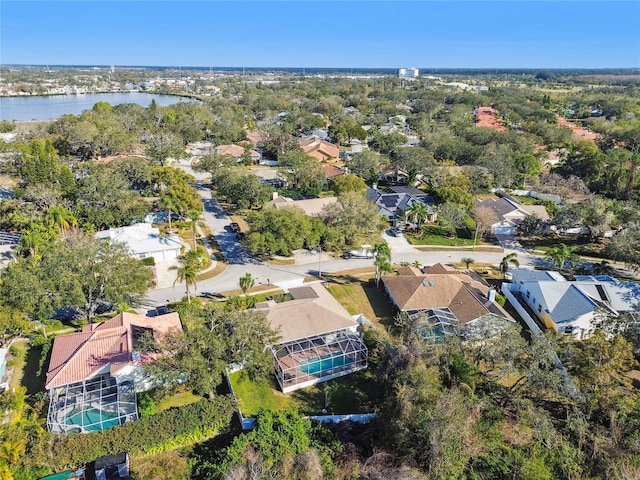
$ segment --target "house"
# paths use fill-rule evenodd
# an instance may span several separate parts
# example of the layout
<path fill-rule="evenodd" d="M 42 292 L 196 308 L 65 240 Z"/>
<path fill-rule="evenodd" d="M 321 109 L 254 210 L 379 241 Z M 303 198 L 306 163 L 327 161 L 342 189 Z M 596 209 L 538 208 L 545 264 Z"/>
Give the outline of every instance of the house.
<path fill-rule="evenodd" d="M 422 271 L 412 266 L 402 266 L 396 269 L 396 275 L 384 275 L 381 279 L 389 299 L 399 311 L 405 313 L 418 332 L 423 338 L 442 339 L 443 335 L 457 334 L 462 326 L 472 327 L 476 324 L 491 322 L 498 328 L 502 325 L 507 325 L 505 321 L 513 321 L 510 316 L 495 300 L 495 290 L 485 283 L 482 278 L 469 271 L 461 271 L 443 264 L 436 264 L 426 268 Z"/>
<path fill-rule="evenodd" d="M 276 191 L 274 194 L 274 199 L 270 201 L 267 205 L 271 205 L 276 208 L 293 207 L 297 207 L 303 210 L 306 215 L 314 217 L 320 216 L 322 212 L 327 205 L 335 204 L 338 200 L 336 196 L 296 200 L 283 196 L 279 196 Z"/>
<path fill-rule="evenodd" d="M 437 214 L 433 204 L 433 198 L 423 191 L 415 187 L 403 186 L 390 186 L 383 190 L 379 190 L 375 184 L 372 188 L 368 188 L 366 192 L 366 199 L 374 203 L 380 208 L 379 214 L 387 218 L 393 226 L 397 226 L 407 211 L 411 209 L 415 202 L 422 202 L 427 208 L 427 217 L 425 220 L 429 222 L 436 222 Z"/>
<path fill-rule="evenodd" d="M 151 224 L 145 223 L 139 223 L 131 226 L 123 227 L 97 232 L 94 237 L 101 240 L 107 240 L 125 244 L 131 256 L 138 259 L 153 257 L 155 261 L 160 262 L 175 259 L 180 255 L 182 245 L 177 236 L 161 236 L 158 228 L 154 228 Z"/>
<path fill-rule="evenodd" d="M 279 303 L 272 301 L 258 303 L 255 308 L 266 315 L 272 327 L 281 334 L 279 344 L 270 346 L 273 355 L 277 380 L 281 390 L 285 393 L 326 381 L 367 368 L 368 351 L 362 339 L 360 325 L 321 284 L 317 283 L 289 289 L 291 300 Z"/>
<path fill-rule="evenodd" d="M 327 186 L 333 180 L 338 177 L 347 173 L 344 168 L 338 166 L 332 165 L 324 164 L 320 166 L 322 172 L 325 176 L 327 180 Z"/>
<path fill-rule="evenodd" d="M 485 200 L 476 199 L 476 212 L 480 209 L 488 209 L 494 213 L 495 221 L 491 225 L 491 233 L 498 235 L 514 235 L 519 224 L 525 217 L 535 214 L 543 221 L 549 221 L 550 217 L 543 205 L 524 205 L 514 198 L 506 194 L 502 194 L 500 198 L 491 197 Z"/>
<path fill-rule="evenodd" d="M 300 140 L 300 146 L 304 153 L 320 161 L 324 161 L 335 160 L 339 158 L 339 148 L 333 144 L 316 136 L 312 136 L 305 139 Z"/>
<path fill-rule="evenodd" d="M 227 145 L 221 145 L 214 147 L 213 151 L 216 154 L 224 156 L 230 156 L 236 159 L 236 161 L 241 162 L 243 161 L 246 150 L 244 146 L 233 144 Z M 248 153 L 253 163 L 253 164 L 257 164 L 261 160 L 262 156 L 257 150 L 253 149 L 249 149 Z"/>
<path fill-rule="evenodd" d="M 615 316 L 630 312 L 640 312 L 640 283 L 632 282 L 621 282 L 609 276 L 575 276 L 575 281 L 568 281 L 558 272 L 521 269 L 512 269 L 512 281 L 507 287 L 520 304 L 526 305 L 527 313 L 548 328 L 560 333 L 570 334 L 580 339 L 588 337 L 596 327 L 597 319 L 597 310 L 601 309 Z"/>
<path fill-rule="evenodd" d="M 144 333 L 156 336 L 182 329 L 179 316 L 175 313 L 152 317 L 123 312 L 103 323 L 85 325 L 81 332 L 58 336 L 54 339 L 45 386 L 50 398 L 47 425 L 48 429 L 55 433 L 84 432 L 100 430 L 137 419 L 136 392 L 147 390 L 152 386 L 144 372 L 143 364 L 153 360 L 153 356 L 138 349 Z"/>

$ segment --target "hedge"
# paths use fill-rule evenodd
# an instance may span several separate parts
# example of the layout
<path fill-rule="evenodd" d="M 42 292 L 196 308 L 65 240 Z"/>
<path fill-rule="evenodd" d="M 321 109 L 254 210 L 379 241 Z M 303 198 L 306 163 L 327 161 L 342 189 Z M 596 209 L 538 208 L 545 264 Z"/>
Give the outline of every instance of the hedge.
<path fill-rule="evenodd" d="M 193 444 L 215 435 L 230 424 L 235 405 L 232 397 L 220 396 L 181 407 L 169 409 L 154 415 L 105 430 L 91 433 L 58 435 L 54 440 L 46 466 L 57 471 L 76 467 L 90 462 L 101 456 L 125 452 L 133 454 L 148 453 L 157 453 Z"/>

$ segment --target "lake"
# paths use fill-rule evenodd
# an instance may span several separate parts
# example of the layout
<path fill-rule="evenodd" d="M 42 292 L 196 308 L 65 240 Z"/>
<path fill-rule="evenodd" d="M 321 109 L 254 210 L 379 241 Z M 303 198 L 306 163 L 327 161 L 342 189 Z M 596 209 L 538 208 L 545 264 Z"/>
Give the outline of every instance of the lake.
<path fill-rule="evenodd" d="M 65 114 L 79 115 L 85 110 L 91 109 L 96 102 L 106 102 L 114 106 L 123 103 L 135 103 L 145 107 L 149 106 L 154 98 L 158 106 L 166 106 L 185 101 L 197 101 L 189 98 L 170 95 L 130 92 L 125 93 L 107 93 L 72 95 L 34 96 L 10 97 L 0 97 L 0 120 L 16 121 L 47 120 L 56 119 Z"/>

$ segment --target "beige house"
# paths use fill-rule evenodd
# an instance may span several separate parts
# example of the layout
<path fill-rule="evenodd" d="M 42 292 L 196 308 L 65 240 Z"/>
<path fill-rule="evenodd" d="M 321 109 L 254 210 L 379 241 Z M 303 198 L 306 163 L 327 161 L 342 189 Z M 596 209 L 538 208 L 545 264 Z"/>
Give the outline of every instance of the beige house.
<path fill-rule="evenodd" d="M 313 136 L 306 139 L 300 140 L 300 146 L 305 154 L 315 158 L 320 161 L 324 161 L 335 160 L 339 158 L 339 148 L 333 144 L 322 139 L 316 136 Z"/>
<path fill-rule="evenodd" d="M 536 214 L 542 221 L 547 221 L 551 219 L 543 205 L 524 205 L 509 195 L 505 195 L 500 198 L 489 198 L 485 200 L 476 199 L 476 211 L 479 209 L 488 209 L 492 211 L 496 220 L 491 226 L 491 233 L 498 235 L 512 235 L 516 233 L 517 226 L 525 217 Z"/>
<path fill-rule="evenodd" d="M 361 338 L 361 328 L 359 324 L 321 284 L 317 283 L 289 289 L 290 300 L 278 303 L 273 300 L 257 304 L 255 308 L 266 315 L 272 327 L 280 333 L 280 344 L 270 346 L 273 355 L 277 379 L 281 389 L 285 393 L 343 376 L 367 367 L 368 351 Z"/>
<path fill-rule="evenodd" d="M 214 153 L 225 156 L 230 156 L 234 158 L 238 161 L 242 160 L 245 153 L 245 147 L 235 144 L 231 144 L 227 145 L 221 145 L 214 147 Z M 250 149 L 249 154 L 254 164 L 257 164 L 260 160 L 262 158 L 260 153 L 254 149 Z"/>

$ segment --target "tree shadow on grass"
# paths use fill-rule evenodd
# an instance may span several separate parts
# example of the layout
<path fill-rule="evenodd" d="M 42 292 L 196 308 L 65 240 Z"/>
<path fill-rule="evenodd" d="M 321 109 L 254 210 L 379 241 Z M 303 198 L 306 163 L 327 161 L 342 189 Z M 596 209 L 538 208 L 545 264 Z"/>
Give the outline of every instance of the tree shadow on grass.
<path fill-rule="evenodd" d="M 376 316 L 380 319 L 380 323 L 390 332 L 394 327 L 395 309 L 388 299 L 384 289 L 369 285 L 367 282 L 362 282 L 362 287 L 367 297 Z"/>
<path fill-rule="evenodd" d="M 43 391 L 45 382 L 45 374 L 48 363 L 46 361 L 42 369 L 43 371 L 42 375 L 37 375 L 37 373 L 42 352 L 42 346 L 30 346 L 26 353 L 25 363 L 21 385 L 22 386 L 26 387 L 28 395 L 32 395 Z"/>

